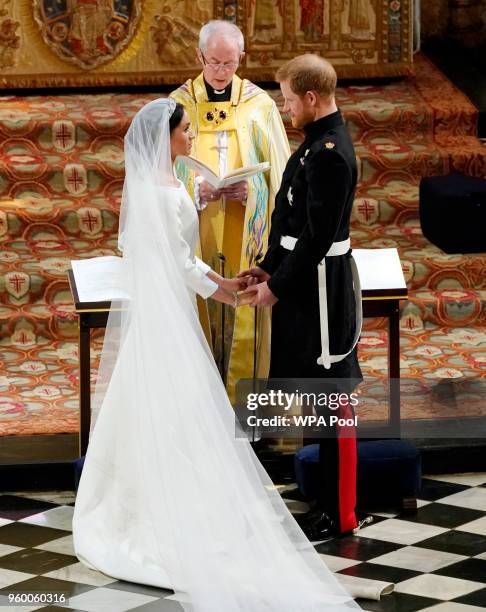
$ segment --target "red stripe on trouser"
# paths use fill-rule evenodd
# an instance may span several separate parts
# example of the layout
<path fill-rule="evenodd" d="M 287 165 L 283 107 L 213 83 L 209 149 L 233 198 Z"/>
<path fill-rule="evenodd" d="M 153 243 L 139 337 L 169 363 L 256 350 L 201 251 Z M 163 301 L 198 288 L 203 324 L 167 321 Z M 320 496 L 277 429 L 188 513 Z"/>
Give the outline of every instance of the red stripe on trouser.
<path fill-rule="evenodd" d="M 357 521 L 355 512 L 356 502 L 357 446 L 356 448 L 356 431 L 354 425 L 346 425 L 342 426 L 338 425 L 337 429 L 339 458 L 338 462 L 339 468 L 339 512 L 340 528 L 341 532 L 347 532 L 357 527 Z M 354 419 L 354 415 L 350 406 L 340 405 L 340 417 L 347 419 Z"/>

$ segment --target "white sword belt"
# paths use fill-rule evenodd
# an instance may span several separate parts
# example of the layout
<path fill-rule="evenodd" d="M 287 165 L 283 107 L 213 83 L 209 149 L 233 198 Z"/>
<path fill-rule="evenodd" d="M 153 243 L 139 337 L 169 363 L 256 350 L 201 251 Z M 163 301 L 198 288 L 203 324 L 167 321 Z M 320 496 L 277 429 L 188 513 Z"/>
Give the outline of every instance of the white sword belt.
<path fill-rule="evenodd" d="M 326 270 L 326 258 L 332 256 L 339 256 L 347 254 L 350 248 L 350 239 L 333 243 L 323 259 L 318 265 L 318 277 L 321 347 L 321 355 L 317 358 L 317 363 L 330 370 L 331 364 L 342 361 L 353 351 L 360 337 L 362 326 L 362 300 L 360 280 L 356 263 L 353 257 L 350 257 L 356 308 L 356 326 L 354 338 L 351 347 L 348 352 L 338 355 L 331 355 L 329 341 L 328 312 Z M 281 237 L 280 243 L 282 247 L 288 250 L 293 250 L 297 242 L 297 238 L 285 235 Z"/>

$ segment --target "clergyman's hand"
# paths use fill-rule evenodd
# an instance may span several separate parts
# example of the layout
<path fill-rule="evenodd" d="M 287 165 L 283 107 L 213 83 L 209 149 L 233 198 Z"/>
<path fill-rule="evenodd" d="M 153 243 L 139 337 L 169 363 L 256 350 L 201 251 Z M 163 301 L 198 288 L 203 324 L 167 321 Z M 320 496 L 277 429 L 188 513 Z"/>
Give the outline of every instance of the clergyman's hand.
<path fill-rule="evenodd" d="M 278 299 L 271 291 L 268 286 L 267 282 L 263 282 L 249 287 L 240 295 L 244 296 L 249 295 L 253 295 L 253 299 L 250 303 L 250 306 L 272 306 L 277 303 Z"/>
<path fill-rule="evenodd" d="M 221 190 L 216 190 L 208 181 L 204 180 L 199 184 L 199 197 L 201 201 L 206 202 L 215 201 L 221 199 Z"/>
<path fill-rule="evenodd" d="M 248 197 L 248 184 L 246 180 L 244 180 L 230 185 L 220 190 L 222 194 L 224 194 L 227 200 L 236 200 L 245 203 Z"/>
<path fill-rule="evenodd" d="M 264 282 L 268 281 L 270 279 L 270 275 L 260 267 L 254 267 L 247 270 L 241 271 L 236 277 L 243 279 L 247 287 L 248 287 Z"/>

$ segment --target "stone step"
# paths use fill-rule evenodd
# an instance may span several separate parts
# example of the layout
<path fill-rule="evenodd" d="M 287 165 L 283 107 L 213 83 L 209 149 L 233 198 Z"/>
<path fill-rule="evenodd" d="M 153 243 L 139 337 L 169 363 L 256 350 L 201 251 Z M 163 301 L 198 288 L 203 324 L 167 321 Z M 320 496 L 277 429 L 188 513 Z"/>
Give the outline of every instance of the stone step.
<path fill-rule="evenodd" d="M 0 243 L 0 320 L 4 320 L 17 314 L 44 318 L 58 315 L 70 309 L 72 302 L 68 286 L 67 275 L 71 260 L 117 254 L 116 238 L 102 239 L 98 243 L 91 241 L 67 240 L 48 227 L 40 227 L 37 235 L 33 232 L 30 240 L 20 240 Z"/>
<path fill-rule="evenodd" d="M 407 327 L 402 318 L 400 333 L 401 369 L 401 378 L 441 380 L 446 379 L 478 379 L 486 363 L 486 330 L 474 326 L 450 327 L 427 322 L 422 326 Z M 387 332 L 383 329 L 364 331 L 359 342 L 359 353 L 360 363 L 364 373 L 374 376 L 385 376 L 387 369 Z"/>
<path fill-rule="evenodd" d="M 359 185 L 357 190 L 352 212 L 351 222 L 354 229 L 380 224 L 384 229 L 393 225 L 399 226 L 407 224 L 411 221 L 418 222 L 419 198 L 419 186 L 418 181 L 408 181 L 401 177 L 397 177 L 372 185 Z"/>
<path fill-rule="evenodd" d="M 358 159 L 359 178 L 362 189 L 393 180 L 402 180 L 414 184 L 423 177 L 448 174 L 452 172 L 457 172 L 470 176 L 484 177 L 486 173 L 486 148 L 476 137 L 466 136 L 454 138 L 438 136 L 435 140 L 425 140 L 421 142 L 411 142 L 391 134 L 380 133 L 372 135 L 366 142 L 356 144 L 355 148 Z"/>
<path fill-rule="evenodd" d="M 103 238 L 108 238 L 117 234 L 120 202 L 121 198 L 121 188 L 111 193 L 109 197 L 103 195 L 78 197 L 70 196 L 37 197 L 27 191 L 22 193 L 16 199 L 0 199 L 0 243 L 10 240 L 21 238 L 30 233 L 32 228 L 44 225 L 56 226 L 70 239 L 91 240 L 96 241 Z M 384 185 L 364 186 L 358 189 L 352 215 L 353 226 L 357 228 L 362 225 L 366 227 L 378 222 L 386 225 L 406 223 L 410 218 L 416 219 L 418 208 L 418 183 L 411 184 L 403 180 L 388 180 Z"/>
<path fill-rule="evenodd" d="M 401 312 L 401 326 L 406 330 L 422 328 L 430 323 L 440 326 L 455 327 L 462 327 L 473 326 L 482 327 L 486 326 L 486 290 L 482 289 L 475 290 L 455 288 L 457 289 L 443 289 L 432 291 L 422 290 L 410 292 L 408 301 L 402 303 Z"/>
<path fill-rule="evenodd" d="M 477 326 L 486 326 L 486 290 L 460 289 L 443 289 L 433 291 L 427 290 L 409 291 L 408 300 L 400 301 L 400 325 L 406 330 L 422 328 L 430 323 L 440 326 L 454 327 Z M 366 330 L 386 329 L 388 322 L 385 318 L 365 319 L 362 328 Z"/>
<path fill-rule="evenodd" d="M 481 289 L 484 285 L 484 281 L 486 269 L 486 254 L 459 254 L 451 255 L 445 254 L 431 244 L 424 250 L 412 248 L 408 249 L 398 247 L 405 278 L 409 289 L 418 290 L 425 287 L 432 290 L 443 289 Z"/>
<path fill-rule="evenodd" d="M 47 231 L 64 236 L 64 240 L 75 240 L 95 242 L 117 236 L 120 204 L 120 192 L 116 191 L 109 197 L 101 195 L 90 197 L 33 197 L 23 193 L 21 198 L 4 200 L 0 200 L 0 246 L 7 241 L 23 239 L 30 243 L 35 242 L 35 235 L 44 228 L 49 228 Z"/>
<path fill-rule="evenodd" d="M 414 77 L 388 82 L 385 87 L 375 84 L 353 85 L 337 87 L 336 102 L 344 116 L 346 123 L 355 143 L 364 142 L 369 135 L 383 130 L 402 137 L 409 141 L 431 140 L 442 135 L 467 136 L 475 137 L 477 133 L 477 110 L 467 97 L 460 93 L 428 59 L 417 53 L 414 57 Z M 291 127 L 290 117 L 285 113 L 281 114 L 293 145 L 302 141 L 302 134 Z M 278 90 L 269 92 L 282 112 L 283 98 Z M 449 105 L 443 105 L 444 98 L 450 99 Z"/>
<path fill-rule="evenodd" d="M 1 96 L 2 108 L 0 115 L 0 145 L 16 139 L 38 143 L 39 150 L 61 154 L 73 155 L 89 148 L 95 140 L 101 137 L 123 137 L 134 115 L 149 101 L 167 95 L 157 93 L 133 94 L 127 93 L 77 94 L 47 96 Z"/>
<path fill-rule="evenodd" d="M 0 435 L 23 435 L 77 432 L 79 427 L 78 388 L 78 349 L 75 337 L 47 342 L 41 337 L 37 343 L 18 336 L 15 343 L 2 334 L 0 341 L 3 364 L 0 380 Z M 484 395 L 481 402 L 460 402 L 461 384 L 468 393 L 474 394 L 474 381 L 479 381 L 479 374 L 486 362 L 486 333 L 475 327 L 449 328 L 428 323 L 421 329 L 401 329 L 401 377 L 411 381 L 402 387 L 402 418 L 431 418 L 444 415 L 445 407 L 440 400 L 428 405 L 426 413 L 419 397 L 433 386 L 439 390 L 447 381 L 453 382 L 459 396 L 450 416 L 472 416 L 484 409 Z M 384 329 L 363 332 L 359 346 L 359 356 L 366 383 L 369 379 L 385 377 L 387 369 L 387 339 Z M 366 387 L 366 405 L 358 415 L 361 420 L 386 418 L 387 406 L 383 403 L 373 407 L 373 389 Z M 92 340 L 92 384 L 95 380 L 95 370 L 102 338 Z M 476 395 L 483 392 L 478 383 Z"/>
<path fill-rule="evenodd" d="M 452 289 L 483 289 L 486 276 L 486 254 L 447 254 L 437 247 L 426 240 L 422 233 L 418 219 L 411 216 L 403 225 L 386 227 L 377 223 L 366 226 L 352 227 L 351 232 L 352 244 L 354 248 L 397 248 L 400 258 L 404 275 L 409 291 Z"/>
<path fill-rule="evenodd" d="M 27 316 L 33 313 L 37 317 L 57 316 L 59 309 L 70 302 L 66 274 L 71 260 L 117 254 L 117 234 L 88 239 L 66 237 L 65 232 L 55 225 L 38 223 L 31 225 L 20 239 L 0 242 L 0 317 L 4 319 L 22 313 Z M 483 288 L 486 275 L 486 254 L 447 255 L 423 238 L 417 218 L 411 218 L 401 226 L 390 226 L 385 230 L 380 223 L 352 228 L 351 238 L 354 248 L 398 248 L 406 281 L 411 295 L 411 304 L 422 313 L 423 318 L 440 322 L 446 313 L 455 309 L 459 322 L 470 313 L 483 313 L 476 305 L 485 297 L 479 293 Z M 459 324 L 450 319 L 450 325 Z"/>
<path fill-rule="evenodd" d="M 77 320 L 67 280 L 65 274 L 47 284 L 36 301 L 16 300 L 10 296 L 0 306 L 0 337 L 4 346 L 28 346 L 48 344 L 58 339 L 76 339 L 78 333 Z M 477 327 L 479 329 L 486 326 L 486 290 L 443 289 L 435 291 L 411 291 L 408 300 L 401 303 L 400 327 L 405 332 L 417 332 L 432 326 L 452 328 Z M 372 330 L 383 330 L 388 323 L 384 318 L 377 319 L 365 319 L 364 328 L 365 332 Z"/>
<path fill-rule="evenodd" d="M 24 141 L 11 140 L 1 146 L 0 153 L 0 199 L 21 199 L 25 197 L 56 198 L 73 197 L 90 197 L 102 195 L 109 198 L 122 189 L 124 173 L 123 141 L 120 137 L 98 138 L 89 148 L 67 155 L 42 151 L 38 151 L 33 143 Z"/>

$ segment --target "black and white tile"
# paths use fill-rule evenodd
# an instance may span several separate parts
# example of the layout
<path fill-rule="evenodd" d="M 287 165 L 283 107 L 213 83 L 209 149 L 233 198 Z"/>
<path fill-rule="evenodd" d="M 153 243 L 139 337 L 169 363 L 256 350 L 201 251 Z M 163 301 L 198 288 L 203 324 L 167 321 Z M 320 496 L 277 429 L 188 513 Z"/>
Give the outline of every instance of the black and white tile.
<path fill-rule="evenodd" d="M 316 544 L 316 548 L 330 569 L 348 579 L 393 582 L 396 588 L 392 594 L 383 596 L 380 601 L 357 600 L 364 609 L 380 612 L 430 611 L 437 612 L 472 612 L 486 609 L 486 473 L 431 476 L 424 479 L 416 515 L 402 514 L 393 509 L 380 508 L 372 512 L 373 523 L 360 529 L 352 535 Z M 181 612 L 182 608 L 170 591 L 119 581 L 87 568 L 79 562 L 74 553 L 71 530 L 74 496 L 72 492 L 0 493 L 0 604 L 5 604 L 9 592 L 63 592 L 69 594 L 69 604 L 53 606 L 44 609 L 59 610 L 122 612 L 136 609 L 142 612 Z M 293 485 L 278 487 L 290 510 L 297 515 L 305 511 L 306 505 Z M 39 610 L 39 605 L 11 607 L 17 612 Z"/>

